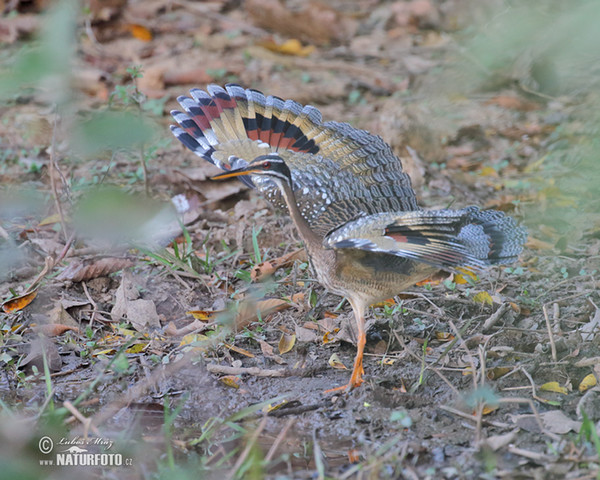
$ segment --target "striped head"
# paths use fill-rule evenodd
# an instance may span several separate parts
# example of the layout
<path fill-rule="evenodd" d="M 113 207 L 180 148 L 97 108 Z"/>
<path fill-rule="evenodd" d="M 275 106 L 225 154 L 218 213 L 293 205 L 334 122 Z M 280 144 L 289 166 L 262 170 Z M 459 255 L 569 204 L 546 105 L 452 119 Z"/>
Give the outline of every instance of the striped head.
<path fill-rule="evenodd" d="M 213 180 L 217 180 L 246 175 L 253 175 L 264 176 L 275 181 L 276 185 L 281 185 L 285 183 L 290 186 L 292 185 L 291 171 L 281 156 L 275 153 L 269 153 L 269 154 L 258 156 L 246 166 L 233 170 L 212 177 Z"/>

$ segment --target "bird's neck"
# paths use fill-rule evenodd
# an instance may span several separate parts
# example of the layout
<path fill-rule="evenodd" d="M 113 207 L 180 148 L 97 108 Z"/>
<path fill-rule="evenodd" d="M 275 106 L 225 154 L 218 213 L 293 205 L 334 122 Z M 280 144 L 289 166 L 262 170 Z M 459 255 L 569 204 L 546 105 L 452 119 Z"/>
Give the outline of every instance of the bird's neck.
<path fill-rule="evenodd" d="M 315 247 L 320 248 L 322 244 L 322 238 L 313 231 L 307 221 L 301 213 L 297 203 L 295 195 L 290 185 L 287 183 L 282 182 L 281 187 L 284 199 L 286 203 L 291 217 L 298 231 L 300 236 L 309 250 Z"/>

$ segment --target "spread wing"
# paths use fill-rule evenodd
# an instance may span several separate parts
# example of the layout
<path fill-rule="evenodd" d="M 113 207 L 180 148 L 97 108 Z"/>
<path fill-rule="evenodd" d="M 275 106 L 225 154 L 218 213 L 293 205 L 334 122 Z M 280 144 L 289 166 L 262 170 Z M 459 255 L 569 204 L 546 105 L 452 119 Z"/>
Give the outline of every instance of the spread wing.
<path fill-rule="evenodd" d="M 265 96 L 260 92 L 231 84 L 224 88 L 210 84 L 205 91 L 198 89 L 191 90 L 191 97 L 182 96 L 177 99 L 185 111 L 170 112 L 179 126 L 172 126 L 173 133 L 182 143 L 196 154 L 225 170 L 242 166 L 260 155 L 276 151 L 284 160 L 291 171 L 296 196 L 300 209 L 314 231 L 324 236 L 341 225 L 365 216 L 382 212 L 418 210 L 416 198 L 408 176 L 402 169 L 401 162 L 382 139 L 344 123 L 322 122 L 321 111 L 309 105 L 303 106 L 292 100 L 285 100 L 272 96 Z M 276 206 L 284 206 L 280 194 L 272 181 L 264 177 L 255 176 L 251 178 L 240 177 L 246 184 L 259 190 Z"/>
<path fill-rule="evenodd" d="M 458 267 L 468 267 L 479 269 L 489 264 L 508 263 L 515 261 L 522 250 L 527 234 L 525 229 L 517 225 L 514 219 L 494 210 L 482 211 L 475 207 L 470 207 L 460 210 L 446 210 L 382 213 L 371 215 L 349 222 L 324 237 L 324 246 L 335 249 L 356 249 L 382 253 L 426 263 L 439 268 L 454 270 Z"/>

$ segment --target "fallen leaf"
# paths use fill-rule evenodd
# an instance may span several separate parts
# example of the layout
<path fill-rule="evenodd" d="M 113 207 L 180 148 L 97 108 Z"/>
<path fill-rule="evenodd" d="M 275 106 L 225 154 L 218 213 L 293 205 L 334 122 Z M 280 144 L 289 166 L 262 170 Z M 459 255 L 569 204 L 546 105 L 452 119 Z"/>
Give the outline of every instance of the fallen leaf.
<path fill-rule="evenodd" d="M 2 304 L 2 310 L 6 313 L 10 313 L 22 310 L 24 308 L 30 304 L 34 300 L 37 295 L 37 289 L 29 293 L 19 296 L 13 298 L 6 301 Z"/>
<path fill-rule="evenodd" d="M 143 343 L 137 343 L 133 345 L 125 350 L 125 353 L 130 354 L 137 354 L 142 352 L 148 347 L 149 343 L 145 342 Z"/>
<path fill-rule="evenodd" d="M 264 321 L 271 314 L 291 307 L 295 303 L 299 303 L 303 301 L 304 297 L 304 292 L 300 292 L 293 295 L 291 299 L 287 298 L 282 299 L 272 298 L 260 300 L 256 302 L 247 301 L 242 303 L 235 319 L 235 326 L 238 331 L 254 321 L 260 316 Z"/>
<path fill-rule="evenodd" d="M 255 24 L 270 31 L 276 31 L 290 38 L 297 38 L 303 41 L 320 45 L 328 45 L 334 40 L 341 42 L 351 37 L 357 26 L 356 21 L 343 15 L 330 6 L 318 1 L 301 2 L 298 8 L 289 9 L 286 3 L 275 0 L 247 0 L 244 4 L 248 14 Z"/>
<path fill-rule="evenodd" d="M 31 329 L 35 332 L 39 332 L 47 336 L 58 336 L 68 331 L 73 331 L 78 333 L 79 329 L 76 327 L 60 324 L 51 323 L 53 324 L 39 325 Z"/>
<path fill-rule="evenodd" d="M 580 383 L 578 388 L 580 392 L 583 392 L 597 385 L 597 380 L 594 374 L 588 374 Z"/>
<path fill-rule="evenodd" d="M 260 281 L 274 274 L 278 269 L 290 266 L 297 260 L 303 262 L 307 262 L 307 255 L 305 249 L 299 249 L 278 258 L 267 261 L 254 266 L 251 271 L 251 277 L 252 281 Z"/>
<path fill-rule="evenodd" d="M 476 273 L 468 269 L 464 268 L 459 268 L 460 273 L 454 275 L 453 280 L 456 284 L 472 284 L 478 280 L 478 277 Z"/>
<path fill-rule="evenodd" d="M 226 343 L 224 343 L 224 346 L 230 350 L 250 358 L 254 358 L 256 356 L 250 352 L 249 351 L 237 346 Z"/>
<path fill-rule="evenodd" d="M 444 332 L 436 331 L 435 334 L 436 339 L 441 342 L 448 342 L 454 340 L 455 336 L 448 332 Z"/>
<path fill-rule="evenodd" d="M 559 393 L 566 395 L 568 394 L 568 390 L 564 387 L 561 387 L 558 382 L 554 381 L 553 381 L 542 384 L 539 388 L 542 391 L 546 391 L 550 392 Z"/>
<path fill-rule="evenodd" d="M 540 413 L 542 423 L 546 429 L 555 434 L 565 434 L 571 431 L 579 432 L 582 422 L 572 420 L 561 411 L 559 410 L 553 410 Z"/>
<path fill-rule="evenodd" d="M 143 41 L 148 42 L 152 40 L 153 38 L 152 32 L 147 28 L 139 24 L 130 23 L 132 24 L 127 25 L 128 28 L 133 37 Z"/>
<path fill-rule="evenodd" d="M 318 336 L 316 332 L 312 329 L 296 325 L 295 328 L 295 335 L 298 342 L 304 342 L 302 343 L 311 342 L 316 342 Z"/>
<path fill-rule="evenodd" d="M 270 359 L 274 361 L 279 364 L 282 364 L 286 363 L 284 359 L 278 355 L 274 353 L 274 348 L 270 344 L 263 340 L 258 339 L 259 343 L 262 352 L 265 357 Z"/>
<path fill-rule="evenodd" d="M 129 267 L 135 263 L 130 260 L 125 258 L 108 257 L 98 259 L 78 261 L 74 260 L 56 277 L 56 280 L 76 282 L 86 281 L 95 278 L 109 275 L 110 274 Z"/>
<path fill-rule="evenodd" d="M 156 310 L 156 306 L 152 300 L 138 299 L 137 300 L 129 301 L 127 305 L 126 317 L 135 329 L 139 332 L 145 332 L 150 329 L 161 328 L 160 320 Z"/>
<path fill-rule="evenodd" d="M 56 213 L 45 218 L 39 222 L 38 226 L 54 225 L 55 224 L 61 222 L 61 218 L 60 214 Z"/>
<path fill-rule="evenodd" d="M 360 452 L 358 449 L 354 448 L 347 451 L 348 458 L 349 463 L 358 463 L 359 461 L 359 456 Z"/>
<path fill-rule="evenodd" d="M 206 341 L 208 338 L 207 336 L 200 334 L 186 334 L 181 340 L 179 346 L 185 346 Z"/>
<path fill-rule="evenodd" d="M 497 379 L 507 374 L 513 370 L 512 368 L 508 367 L 495 367 L 488 370 L 486 375 L 488 379 L 492 380 Z"/>
<path fill-rule="evenodd" d="M 221 311 L 216 311 L 196 310 L 192 310 L 186 312 L 187 315 L 191 315 L 197 320 L 199 320 L 203 322 L 207 322 L 211 321 L 215 318 L 216 314 L 223 312 Z"/>
<path fill-rule="evenodd" d="M 472 297 L 473 301 L 477 303 L 485 304 L 489 305 L 493 305 L 493 300 L 490 294 L 484 291 L 476 294 Z"/>
<path fill-rule="evenodd" d="M 488 415 L 492 413 L 498 409 L 500 407 L 497 405 L 486 405 L 488 404 L 484 405 L 482 411 L 482 415 Z M 476 414 L 474 413 L 473 413 L 474 415 Z"/>
<path fill-rule="evenodd" d="M 338 369 L 342 369 L 347 370 L 347 367 L 342 363 L 337 354 L 338 353 L 333 353 L 329 359 L 328 362 L 331 367 Z"/>
<path fill-rule="evenodd" d="M 259 43 L 260 46 L 276 53 L 280 53 L 286 55 L 292 55 L 306 57 L 315 51 L 315 47 L 313 45 L 303 46 L 299 40 L 295 39 L 289 39 L 282 43 L 278 43 L 270 39 L 264 41 Z"/>
<path fill-rule="evenodd" d="M 57 346 L 53 341 L 46 337 L 41 337 L 33 340 L 30 345 L 30 349 L 28 355 L 20 362 L 19 366 L 34 365 L 37 367 L 38 371 L 43 372 L 43 357 L 45 353 L 48 367 L 51 372 L 56 372 L 61 370 L 62 366 L 62 359 Z"/>
<path fill-rule="evenodd" d="M 240 380 L 237 376 L 233 375 L 225 375 L 227 376 L 220 377 L 219 380 L 220 381 L 227 386 L 231 388 L 238 389 L 240 388 L 239 381 Z"/>
<path fill-rule="evenodd" d="M 284 354 L 292 350 L 295 344 L 296 336 L 283 333 L 279 341 L 278 348 L 280 354 Z"/>

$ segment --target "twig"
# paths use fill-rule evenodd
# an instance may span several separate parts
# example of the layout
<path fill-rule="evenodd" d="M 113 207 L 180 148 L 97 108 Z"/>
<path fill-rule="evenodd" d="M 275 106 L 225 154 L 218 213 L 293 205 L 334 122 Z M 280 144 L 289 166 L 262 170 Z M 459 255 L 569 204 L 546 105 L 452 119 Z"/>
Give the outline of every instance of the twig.
<path fill-rule="evenodd" d="M 42 270 L 35 279 L 31 282 L 30 286 L 26 289 L 25 294 L 29 293 L 36 289 L 39 285 L 43 278 L 50 273 L 55 266 L 63 260 L 67 253 L 75 237 L 75 233 L 73 232 L 67 241 L 61 252 L 58 257 L 54 259 L 50 256 L 45 257 L 45 264 Z"/>
<path fill-rule="evenodd" d="M 446 405 L 439 405 L 438 408 L 471 421 L 475 422 L 477 421 L 476 417 L 471 414 L 463 412 L 457 409 L 450 407 Z M 486 419 L 482 419 L 482 422 L 488 425 L 494 426 L 500 428 L 508 428 L 512 425 L 505 423 L 493 421 Z"/>
<path fill-rule="evenodd" d="M 101 435 L 99 431 L 93 424 L 91 418 L 86 417 L 78 411 L 74 405 L 70 401 L 66 401 L 62 404 L 68 411 L 72 413 L 72 415 L 82 423 L 84 427 L 83 435 L 86 440 L 88 436 L 88 431 L 91 429 L 96 436 L 100 437 Z"/>
<path fill-rule="evenodd" d="M 449 321 L 449 325 L 455 333 L 457 339 L 458 338 L 460 342 L 460 346 L 464 349 L 468 357 L 469 362 L 472 370 L 473 386 L 474 389 L 477 389 L 477 383 L 476 374 L 477 370 L 474 361 L 473 356 L 462 337 L 460 332 L 457 328 L 452 321 Z"/>
<path fill-rule="evenodd" d="M 83 281 L 82 284 L 83 289 L 86 296 L 93 308 L 92 313 L 90 318 L 89 327 L 91 329 L 93 325 L 96 316 L 97 310 L 97 305 L 95 301 L 92 298 L 89 292 L 85 281 Z"/>
<path fill-rule="evenodd" d="M 509 310 L 510 306 L 508 303 L 502 303 L 498 309 L 485 321 L 482 327 L 482 332 L 486 332 L 492 329 L 496 324 L 505 314 Z"/>
<path fill-rule="evenodd" d="M 530 459 L 542 464 L 546 464 L 552 460 L 547 455 L 519 448 L 512 445 L 508 445 L 508 452 Z"/>
<path fill-rule="evenodd" d="M 545 319 L 548 332 L 551 349 L 551 353 L 553 361 L 557 363 L 557 355 L 556 346 L 554 340 L 554 336 L 552 331 L 552 327 L 550 321 L 547 311 L 547 309 L 545 303 L 542 307 L 543 312 Z"/>
<path fill-rule="evenodd" d="M 461 395 L 457 388 L 453 386 L 451 382 L 438 370 L 435 366 L 439 359 L 429 365 L 426 365 L 426 371 L 429 370 L 433 372 L 441 378 L 455 394 L 457 397 Z M 413 358 L 420 362 L 421 358 L 408 348 L 404 345 L 404 350 Z M 403 346 L 403 343 L 396 332 L 394 331 L 394 335 L 399 344 Z M 441 355 L 443 356 L 448 352 L 445 352 Z M 422 380 L 425 381 L 426 377 Z"/>
<path fill-rule="evenodd" d="M 246 374 L 261 377 L 283 377 L 287 375 L 287 371 L 284 369 L 273 370 L 275 369 L 263 369 L 256 367 L 234 367 L 211 364 L 206 364 L 207 372 L 230 375 L 235 375 Z"/>
<path fill-rule="evenodd" d="M 285 437 L 288 431 L 295 422 L 297 420 L 294 418 L 289 418 L 284 427 L 280 432 L 276 438 L 274 442 L 270 448 L 265 458 L 265 462 L 267 463 L 271 461 L 280 445 Z"/>
<path fill-rule="evenodd" d="M 54 119 L 52 139 L 51 143 L 50 162 L 50 179 L 52 191 L 56 208 L 59 215 L 62 229 L 62 233 L 66 243 L 68 240 L 68 233 L 64 214 L 60 200 L 56 183 L 55 170 L 59 171 L 56 161 L 56 136 L 58 117 L 58 112 L 56 112 Z"/>

